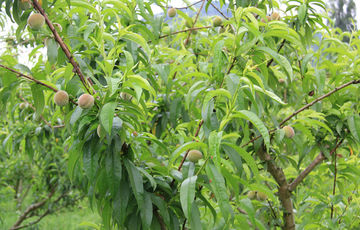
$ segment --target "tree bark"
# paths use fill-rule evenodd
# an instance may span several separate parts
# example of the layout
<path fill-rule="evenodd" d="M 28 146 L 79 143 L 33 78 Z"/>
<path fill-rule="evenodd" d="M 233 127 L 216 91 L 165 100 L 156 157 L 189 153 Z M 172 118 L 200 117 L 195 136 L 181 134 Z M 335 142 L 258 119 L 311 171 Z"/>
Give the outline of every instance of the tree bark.
<path fill-rule="evenodd" d="M 261 158 L 260 159 L 265 162 L 267 167 L 267 171 L 271 174 L 279 186 L 278 190 L 279 190 L 278 196 L 279 196 L 280 201 L 283 208 L 283 216 L 284 224 L 282 228 L 282 229 L 291 230 L 295 230 L 295 223 L 293 211 L 293 205 L 291 199 L 291 194 L 289 190 L 288 191 L 288 186 L 289 186 L 287 182 L 286 177 L 282 169 L 276 165 L 274 161 L 271 157 L 266 151 L 265 146 L 263 146 L 257 151 L 257 155 Z"/>

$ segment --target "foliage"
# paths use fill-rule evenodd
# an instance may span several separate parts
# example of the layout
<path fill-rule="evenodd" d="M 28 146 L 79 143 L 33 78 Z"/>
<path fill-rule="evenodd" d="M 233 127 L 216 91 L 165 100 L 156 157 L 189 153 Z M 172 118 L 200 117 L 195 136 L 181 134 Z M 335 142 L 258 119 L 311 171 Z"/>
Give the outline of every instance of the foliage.
<path fill-rule="evenodd" d="M 192 18 L 178 9 L 176 17 L 166 21 L 167 1 L 122 0 L 82 1 L 43 1 L 42 7 L 34 0 L 33 7 L 46 17 L 47 26 L 36 32 L 25 26 L 27 18 L 34 9 L 23 11 L 18 8 L 18 1 L 0 1 L 1 9 L 19 25 L 15 34 L 17 41 L 28 40 L 33 50 L 30 56 L 35 65 L 31 68 L 18 63 L 13 49 L 0 55 L 1 65 L 1 113 L 7 120 L 7 131 L 1 137 L 4 143 L 21 124 L 16 123 L 22 113 L 18 109 L 21 97 L 35 105 L 34 119 L 42 119 L 48 127 L 47 140 L 57 136 L 67 154 L 54 156 L 67 161 L 67 171 L 73 185 L 79 187 L 102 217 L 102 229 L 234 229 L 255 227 L 259 229 L 278 228 L 290 229 L 301 228 L 353 229 L 359 226 L 359 164 L 360 122 L 358 100 L 359 69 L 358 32 L 349 33 L 349 43 L 342 43 L 342 37 L 323 23 L 324 17 L 316 13 L 314 7 L 326 8 L 322 0 L 287 1 L 285 11 L 278 17 L 266 17 L 280 9 L 279 2 L 270 0 L 232 1 L 227 5 L 233 16 L 229 19 L 225 14 L 222 28 L 212 27 L 212 18 L 197 14 Z M 53 97 L 56 90 L 65 90 L 69 95 L 71 103 L 63 107 L 54 106 Z M 95 105 L 88 109 L 81 109 L 75 101 L 85 92 L 95 97 Z M 201 151 L 204 157 L 196 163 L 186 160 L 188 152 L 194 149 Z M 211 1 L 200 1 L 198 7 L 188 6 L 197 12 L 214 6 Z M 285 124 L 294 128 L 296 136 L 287 139 L 282 128 Z M 11 142 L 0 154 L 5 155 L 19 144 Z M 55 39 L 47 43 L 45 57 L 40 52 L 44 39 Z M 255 190 L 261 199 L 250 200 L 246 194 Z M 153 13 L 154 6 L 161 7 L 163 14 L 159 15 Z M 52 26 L 55 22 L 61 25 L 62 31 Z M 99 136 L 96 130 L 100 124 Z M 55 127 L 59 123 L 65 127 Z"/>

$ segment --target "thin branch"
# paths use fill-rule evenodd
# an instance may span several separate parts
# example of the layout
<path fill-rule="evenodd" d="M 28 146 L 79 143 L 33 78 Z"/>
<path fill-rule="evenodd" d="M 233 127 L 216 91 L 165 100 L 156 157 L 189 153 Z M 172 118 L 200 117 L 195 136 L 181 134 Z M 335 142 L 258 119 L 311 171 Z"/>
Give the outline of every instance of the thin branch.
<path fill-rule="evenodd" d="M 21 214 L 17 221 L 15 223 L 10 229 L 10 230 L 14 230 L 18 228 L 23 221 L 27 218 L 30 213 L 39 208 L 43 206 L 54 194 L 56 190 L 56 185 L 51 191 L 48 196 L 39 202 L 36 203 L 31 205 L 25 210 L 23 214 Z"/>
<path fill-rule="evenodd" d="M 222 13 L 220 9 L 218 9 L 211 1 L 210 3 L 214 9 L 220 13 L 226 20 L 230 20 L 229 19 L 226 15 Z M 208 0 L 207 0 L 208 2 L 210 1 Z"/>
<path fill-rule="evenodd" d="M 280 52 L 281 48 L 282 49 L 286 42 L 286 39 L 284 39 L 279 47 L 277 52 Z M 273 58 L 267 63 L 267 67 L 269 67 L 272 63 L 274 60 L 274 58 Z"/>
<path fill-rule="evenodd" d="M 46 84 L 32 77 L 21 73 L 9 67 L 5 66 L 1 64 L 0 63 L 0 67 L 1 67 L 10 71 L 18 75 L 16 76 L 18 77 L 22 77 L 31 81 L 35 82 L 35 83 L 43 86 L 46 87 L 51 90 L 55 92 L 59 91 L 58 90 L 49 85 Z"/>
<path fill-rule="evenodd" d="M 201 1 L 198 1 L 190 5 L 183 7 L 176 7 L 176 9 L 187 9 L 203 1 L 204 0 L 199 0 Z"/>
<path fill-rule="evenodd" d="M 173 33 L 168 34 L 159 36 L 159 39 L 165 38 L 170 36 L 185 32 L 199 30 L 205 29 L 212 28 L 212 26 L 205 26 L 203 27 L 195 27 L 182 30 L 173 32 Z"/>
<path fill-rule="evenodd" d="M 37 0 L 33 0 L 33 5 L 36 10 L 40 12 L 40 14 L 44 17 L 47 24 L 49 28 L 52 32 L 56 41 L 57 41 L 60 46 L 64 52 L 69 61 L 73 66 L 75 71 L 80 78 L 81 81 L 89 94 L 91 94 L 89 87 L 89 84 L 92 84 L 87 82 L 83 74 L 80 69 L 79 65 L 78 64 L 74 59 L 74 58 L 69 49 L 60 36 L 52 23 L 49 19 L 43 8 L 40 5 Z"/>
<path fill-rule="evenodd" d="M 0 67 L 8 70 L 16 74 L 18 78 L 22 78 L 21 77 L 34 82 L 37 84 L 41 85 L 55 92 L 59 91 L 58 90 L 47 84 L 40 81 L 36 79 L 31 76 L 26 75 L 16 70 L 9 67 L 5 66 L 1 64 L 0 63 Z M 73 99 L 69 98 L 69 101 L 75 105 L 77 105 L 77 104 Z"/>
<path fill-rule="evenodd" d="M 29 223 L 25 225 L 14 227 L 13 227 L 9 230 L 15 230 L 22 229 L 28 227 L 29 227 L 36 224 L 42 220 L 43 218 L 49 214 L 50 214 L 50 209 L 49 209 L 40 216 L 39 217 L 39 218 L 34 221 Z"/>
<path fill-rule="evenodd" d="M 353 84 L 358 84 L 360 83 L 360 79 L 356 80 L 353 80 L 344 84 L 321 96 L 317 98 L 313 101 L 304 106 L 286 118 L 279 124 L 279 127 L 282 128 L 285 123 L 298 114 L 307 109 L 316 103 L 326 98 L 340 90 L 344 88 Z M 241 146 L 242 147 L 244 147 L 248 145 L 261 137 L 261 135 L 259 135 L 249 141 Z M 268 132 L 271 133 L 272 133 L 276 131 L 278 129 L 273 129 Z"/>
<path fill-rule="evenodd" d="M 190 150 L 188 150 L 185 154 L 178 168 L 178 171 L 180 171 L 188 154 Z M 202 126 L 204 122 L 204 120 L 201 120 L 199 124 L 196 132 L 194 137 L 197 137 Z"/>
<path fill-rule="evenodd" d="M 166 229 L 166 224 L 164 222 L 163 218 L 161 217 L 156 209 L 153 209 L 153 212 L 159 223 L 161 228 L 161 230 L 166 230 L 167 228 Z"/>
<path fill-rule="evenodd" d="M 207 0 L 203 0 L 202 4 L 198 11 L 192 26 L 192 28 L 194 27 L 199 17 L 201 11 L 206 1 Z M 186 40 L 185 41 L 184 45 L 187 45 L 189 41 L 191 34 L 191 32 L 189 32 Z"/>
<path fill-rule="evenodd" d="M 288 117 L 283 120 L 279 125 L 280 127 L 285 123 L 290 120 L 290 119 L 306 109 L 310 107 L 316 103 L 322 100 L 336 92 L 350 85 L 354 84 L 358 84 L 360 83 L 360 79 L 356 80 L 353 80 L 342 85 L 338 87 L 337 87 L 331 91 L 319 97 L 310 103 L 304 106 L 292 114 Z"/>
<path fill-rule="evenodd" d="M 333 191 L 332 193 L 334 197 L 335 195 L 336 189 L 337 173 L 337 154 L 334 154 L 333 158 L 334 160 L 334 176 L 333 187 Z M 331 209 L 331 219 L 333 219 L 334 211 L 334 205 L 332 202 Z"/>
<path fill-rule="evenodd" d="M 320 153 L 310 164 L 305 170 L 301 172 L 298 176 L 288 187 L 288 189 L 290 192 L 295 190 L 295 189 L 305 178 L 312 170 L 326 158 L 324 154 L 322 153 Z M 343 139 L 338 142 L 339 141 L 336 141 L 337 143 L 335 147 L 330 151 L 330 155 L 332 155 L 338 148 L 342 143 L 344 139 Z"/>

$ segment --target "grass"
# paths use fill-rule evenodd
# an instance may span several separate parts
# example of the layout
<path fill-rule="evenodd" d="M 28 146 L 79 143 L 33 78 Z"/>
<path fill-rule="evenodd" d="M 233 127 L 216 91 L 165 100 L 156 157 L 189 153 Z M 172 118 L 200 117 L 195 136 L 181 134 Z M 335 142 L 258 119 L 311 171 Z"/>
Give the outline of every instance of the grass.
<path fill-rule="evenodd" d="M 97 228 L 89 226 L 93 225 L 95 226 L 101 224 L 101 219 L 97 212 L 93 212 L 89 207 L 87 199 L 85 199 L 76 206 L 71 209 L 63 209 L 57 212 L 52 214 L 45 217 L 37 224 L 27 228 L 23 228 L 23 230 L 88 230 L 92 230 Z M 16 221 L 20 214 L 15 208 L 15 202 L 13 192 L 6 189 L 0 189 L 0 229 L 3 230 L 9 229 Z M 23 211 L 25 206 L 30 204 L 28 200 L 26 200 L 23 206 Z"/>

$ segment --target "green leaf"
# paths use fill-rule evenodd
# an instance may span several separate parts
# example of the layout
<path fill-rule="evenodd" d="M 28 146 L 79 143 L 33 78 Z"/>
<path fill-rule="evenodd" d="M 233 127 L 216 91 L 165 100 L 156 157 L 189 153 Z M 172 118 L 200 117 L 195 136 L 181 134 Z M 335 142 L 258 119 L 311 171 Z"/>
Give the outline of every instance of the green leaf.
<path fill-rule="evenodd" d="M 144 202 L 144 194 L 143 179 L 139 171 L 135 165 L 130 161 L 127 159 L 125 159 L 124 162 L 126 168 L 129 175 L 129 176 L 131 187 L 136 198 L 139 209 L 140 210 L 142 209 Z"/>
<path fill-rule="evenodd" d="M 102 107 L 100 114 L 100 121 L 103 127 L 107 133 L 111 134 L 112 124 L 113 126 L 113 120 L 115 112 L 116 106 L 117 108 L 117 103 L 115 102 L 109 102 Z"/>
<path fill-rule="evenodd" d="M 34 102 L 35 110 L 36 108 L 35 115 L 35 119 L 38 119 L 43 113 L 45 105 L 45 101 L 44 97 L 43 88 L 42 86 L 36 84 L 32 84 L 31 86 L 31 90 Z"/>
<path fill-rule="evenodd" d="M 275 51 L 267 47 L 257 47 L 256 49 L 267 53 L 268 54 L 285 70 L 290 78 L 291 79 L 293 79 L 293 70 L 290 63 L 289 62 L 285 57 L 279 54 Z"/>
<path fill-rule="evenodd" d="M 351 116 L 347 118 L 348 127 L 351 133 L 357 142 L 360 142 L 360 116 L 356 114 L 356 115 Z"/>
<path fill-rule="evenodd" d="M 259 175 L 259 171 L 256 163 L 254 159 L 251 155 L 251 154 L 247 152 L 242 148 L 236 145 L 230 143 L 224 142 L 223 144 L 228 146 L 232 148 L 234 150 L 240 155 L 242 159 L 244 159 L 247 165 L 249 166 L 253 173 L 255 178 L 259 181 L 260 179 Z M 228 150 L 226 152 L 228 153 L 232 150 L 225 148 L 223 148 Z M 237 163 L 239 166 L 240 168 L 240 163 Z M 231 158 L 235 158 L 235 155 L 234 157 Z"/>
<path fill-rule="evenodd" d="M 156 93 L 154 89 L 149 83 L 147 80 L 142 77 L 138 75 L 131 75 L 126 77 L 128 78 L 127 79 L 124 84 L 124 87 L 131 86 L 135 87 L 139 87 L 147 90 L 155 97 L 156 97 Z"/>
<path fill-rule="evenodd" d="M 247 120 L 254 124 L 254 125 L 258 130 L 262 136 L 264 140 L 267 150 L 269 150 L 270 144 L 270 138 L 268 130 L 264 124 L 258 117 L 257 115 L 250 111 L 244 110 L 240 110 L 242 111 L 236 111 L 238 112 L 234 115 L 232 116 L 237 117 L 239 117 Z"/>
<path fill-rule="evenodd" d="M 210 134 L 208 141 L 209 145 L 209 154 L 214 157 L 213 158 L 214 162 L 218 169 L 220 169 L 220 160 L 221 162 L 220 155 L 220 145 L 222 138 L 222 133 L 224 132 L 220 132 L 212 131 Z"/>
<path fill-rule="evenodd" d="M 193 177 L 186 178 L 182 183 L 180 189 L 180 200 L 182 208 L 184 212 L 186 218 L 190 218 L 189 217 L 191 213 L 191 204 L 193 203 L 195 196 L 195 188 L 197 177 L 198 176 L 191 176 Z"/>
<path fill-rule="evenodd" d="M 147 43 L 143 37 L 135 33 L 127 31 L 126 31 L 122 33 L 125 33 L 121 35 L 121 37 L 132 41 L 136 43 L 142 47 L 144 49 L 148 56 L 151 54 L 151 51 Z"/>
<path fill-rule="evenodd" d="M 58 54 L 58 45 L 54 39 L 50 38 L 48 38 L 45 42 L 47 49 L 47 53 L 48 61 L 53 64 L 56 63 Z"/>
<path fill-rule="evenodd" d="M 232 209 L 230 204 L 229 201 L 229 196 L 228 196 L 224 179 L 220 172 L 217 170 L 216 166 L 211 163 L 208 163 L 205 168 L 206 169 L 206 173 L 210 180 L 211 180 L 210 185 L 220 207 L 220 209 L 225 220 L 228 220 L 229 217 L 233 215 Z"/>
<path fill-rule="evenodd" d="M 196 201 L 194 199 L 191 205 L 191 218 L 189 218 L 190 225 L 192 230 L 202 230 L 202 226 L 200 216 L 200 212 Z"/>
<path fill-rule="evenodd" d="M 303 5 L 302 3 L 298 9 L 298 18 L 300 22 L 301 25 L 305 24 L 304 23 L 305 18 L 307 9 L 307 7 L 305 3 L 303 3 Z"/>

